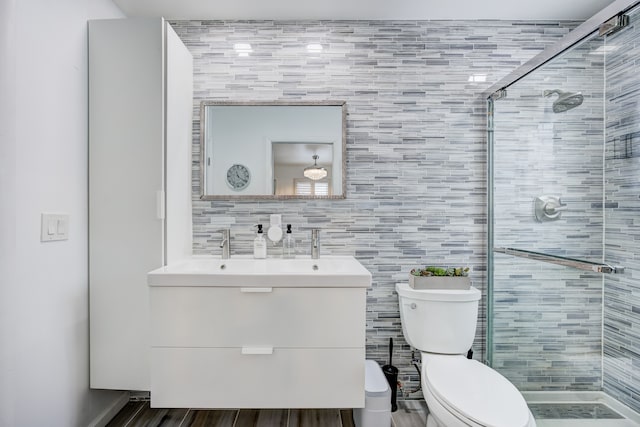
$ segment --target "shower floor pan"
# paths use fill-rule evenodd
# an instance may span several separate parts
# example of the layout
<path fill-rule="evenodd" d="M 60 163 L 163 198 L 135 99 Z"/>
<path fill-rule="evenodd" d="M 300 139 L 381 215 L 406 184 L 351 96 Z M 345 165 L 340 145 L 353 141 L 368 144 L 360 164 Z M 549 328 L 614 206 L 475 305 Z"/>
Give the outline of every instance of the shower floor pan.
<path fill-rule="evenodd" d="M 640 426 L 640 415 L 611 397 L 602 392 L 522 392 L 536 420 L 537 427 L 635 427 Z"/>

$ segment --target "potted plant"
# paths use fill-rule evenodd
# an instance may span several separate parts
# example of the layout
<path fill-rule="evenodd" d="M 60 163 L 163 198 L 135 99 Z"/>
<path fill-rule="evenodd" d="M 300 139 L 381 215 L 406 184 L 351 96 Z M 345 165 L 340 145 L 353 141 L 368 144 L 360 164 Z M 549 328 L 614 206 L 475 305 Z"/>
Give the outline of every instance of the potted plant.
<path fill-rule="evenodd" d="M 470 278 L 468 277 L 469 267 L 442 267 L 428 266 L 424 268 L 418 268 L 412 269 L 409 275 L 409 285 L 415 289 L 455 289 L 468 290 L 470 287 Z"/>

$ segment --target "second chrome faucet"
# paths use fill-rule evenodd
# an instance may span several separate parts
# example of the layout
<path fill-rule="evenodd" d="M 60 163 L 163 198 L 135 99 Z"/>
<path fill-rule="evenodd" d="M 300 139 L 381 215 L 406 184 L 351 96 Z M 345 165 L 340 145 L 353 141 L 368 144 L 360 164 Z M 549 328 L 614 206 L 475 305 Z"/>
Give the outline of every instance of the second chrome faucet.
<path fill-rule="evenodd" d="M 221 254 L 222 259 L 229 259 L 230 257 L 230 229 L 222 229 L 220 231 L 222 235 L 222 239 L 219 247 L 222 249 L 222 256 Z"/>
<path fill-rule="evenodd" d="M 319 237 L 320 230 L 318 229 L 312 229 L 311 242 L 311 258 L 314 259 L 318 259 L 320 255 L 320 235 Z"/>

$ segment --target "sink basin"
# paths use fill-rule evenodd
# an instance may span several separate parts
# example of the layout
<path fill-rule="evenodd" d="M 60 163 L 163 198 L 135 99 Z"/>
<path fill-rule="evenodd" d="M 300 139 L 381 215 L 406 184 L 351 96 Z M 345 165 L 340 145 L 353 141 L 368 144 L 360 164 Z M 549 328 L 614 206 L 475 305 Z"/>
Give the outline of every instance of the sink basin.
<path fill-rule="evenodd" d="M 236 257 L 225 259 L 204 256 L 200 257 L 196 256 L 152 271 L 147 274 L 147 281 L 150 286 L 211 286 L 266 287 L 270 286 L 287 287 L 371 287 L 371 274 L 352 256 L 328 256 L 317 259 L 306 258 L 284 259 L 279 258 L 259 259 Z"/>

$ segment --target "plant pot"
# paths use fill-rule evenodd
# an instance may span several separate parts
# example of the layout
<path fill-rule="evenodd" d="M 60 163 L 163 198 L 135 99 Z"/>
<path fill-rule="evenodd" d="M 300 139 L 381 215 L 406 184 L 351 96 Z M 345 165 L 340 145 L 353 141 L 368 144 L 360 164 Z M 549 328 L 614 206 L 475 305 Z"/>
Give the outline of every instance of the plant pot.
<path fill-rule="evenodd" d="M 420 289 L 437 290 L 449 290 L 453 289 L 458 290 L 469 290 L 471 285 L 469 276 L 415 276 L 409 273 L 409 284 L 412 288 L 420 290 Z"/>

